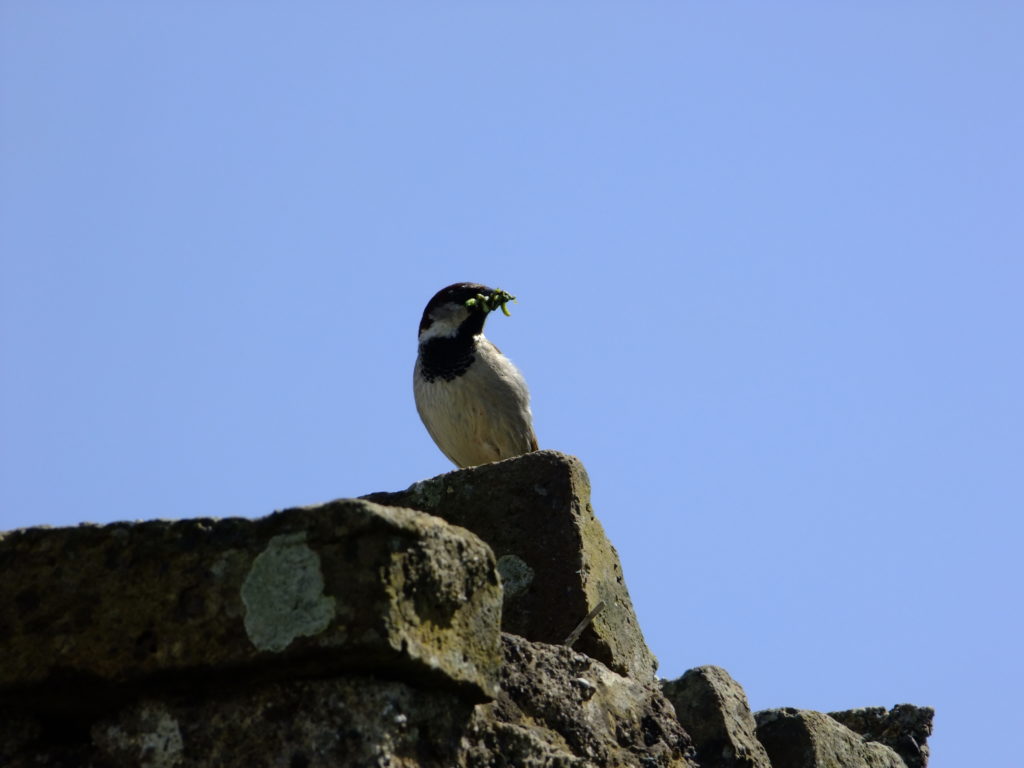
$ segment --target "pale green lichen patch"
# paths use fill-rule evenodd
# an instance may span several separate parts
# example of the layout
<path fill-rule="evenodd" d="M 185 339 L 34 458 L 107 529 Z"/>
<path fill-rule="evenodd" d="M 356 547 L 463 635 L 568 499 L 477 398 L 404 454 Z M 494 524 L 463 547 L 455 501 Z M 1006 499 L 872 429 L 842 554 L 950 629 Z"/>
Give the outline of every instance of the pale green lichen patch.
<path fill-rule="evenodd" d="M 98 739 L 109 750 L 140 766 L 151 768 L 175 768 L 183 763 L 184 743 L 178 721 L 160 704 L 145 705 L 137 715 L 133 727 L 127 728 L 118 725 L 108 726 Z"/>
<path fill-rule="evenodd" d="M 407 492 L 413 495 L 413 503 L 417 505 L 417 508 L 433 509 L 439 506 L 445 494 L 444 481 L 442 478 L 431 478 L 431 479 L 414 483 L 408 488 Z"/>
<path fill-rule="evenodd" d="M 323 595 L 324 584 L 319 555 L 307 545 L 305 532 L 273 536 L 266 548 L 254 560 L 241 589 L 241 596 L 246 609 L 244 622 L 247 634 L 254 646 L 261 650 L 278 652 L 284 650 L 296 637 L 316 635 L 328 627 L 335 615 L 335 598 Z"/>
<path fill-rule="evenodd" d="M 501 576 L 504 599 L 513 598 L 526 591 L 533 581 L 534 577 L 534 571 L 525 561 L 513 554 L 506 554 L 497 559 L 497 570 Z"/>

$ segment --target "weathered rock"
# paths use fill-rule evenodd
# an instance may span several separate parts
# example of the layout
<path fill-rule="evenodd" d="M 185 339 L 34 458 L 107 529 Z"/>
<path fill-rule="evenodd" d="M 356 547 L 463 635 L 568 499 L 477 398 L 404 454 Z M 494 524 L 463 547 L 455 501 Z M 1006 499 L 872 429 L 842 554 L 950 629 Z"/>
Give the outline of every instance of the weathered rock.
<path fill-rule="evenodd" d="M 604 606 L 572 646 L 620 673 L 645 681 L 653 680 L 657 662 L 642 639 L 622 573 L 621 564 L 590 505 L 590 484 L 585 470 L 577 459 L 554 451 L 539 451 L 501 462 L 460 470 L 422 481 L 399 493 L 375 493 L 364 497 L 378 503 L 420 509 L 472 530 L 493 548 L 504 585 L 503 630 L 536 641 L 561 645 L 582 619 L 603 602 Z"/>
<path fill-rule="evenodd" d="M 908 768 L 926 768 L 929 750 L 926 742 L 932 732 L 933 709 L 929 707 L 919 707 L 909 704 L 901 704 L 888 711 L 883 707 L 868 707 L 828 713 L 833 718 L 868 740 L 879 742 L 891 748 L 902 757 Z"/>
<path fill-rule="evenodd" d="M 744 690 L 723 668 L 708 665 L 689 670 L 675 681 L 662 681 L 662 689 L 674 707 L 679 721 L 693 740 L 698 760 L 703 768 L 772 768 L 767 753 L 755 736 L 756 724 Z"/>
<path fill-rule="evenodd" d="M 179 693 L 146 696 L 82 725 L 61 745 L 37 742 L 4 757 L 4 768 L 65 765 L 80 768 L 236 768 L 361 768 L 384 765 L 400 768 L 694 768 L 689 741 L 657 687 L 620 676 L 583 654 L 506 635 L 500 693 L 495 702 L 473 706 L 455 691 L 368 675 L 345 675 L 328 679 L 286 680 L 204 692 L 201 696 Z"/>
<path fill-rule="evenodd" d="M 812 711 L 785 708 L 766 710 L 756 713 L 757 735 L 769 755 L 773 768 L 906 768 L 901 758 L 890 748 L 876 742 L 866 740 L 827 715 Z"/>
<path fill-rule="evenodd" d="M 506 663 L 502 670 L 501 691 L 495 702 L 477 707 L 473 723 L 473 747 L 468 751 L 467 765 L 495 766 L 516 765 L 559 765 L 587 768 L 593 766 L 658 768 L 663 767 L 692 768 L 692 744 L 656 683 L 640 681 L 617 673 L 590 657 L 560 645 L 540 644 L 507 634 L 503 636 Z M 519 756 L 535 761 L 501 760 L 519 745 L 530 745 Z M 554 762 L 537 761 L 538 755 L 545 755 Z"/>
<path fill-rule="evenodd" d="M 191 520 L 14 531 L 0 537 L 0 634 L 4 662 L 0 667 L 0 704 L 74 711 L 122 701 L 144 686 L 195 687 L 217 677 L 273 678 L 347 671 L 377 671 L 456 690 L 475 702 L 494 697 L 501 662 L 499 622 L 502 596 L 492 551 L 473 534 L 421 513 L 348 499 L 310 508 L 291 509 L 260 519 Z"/>

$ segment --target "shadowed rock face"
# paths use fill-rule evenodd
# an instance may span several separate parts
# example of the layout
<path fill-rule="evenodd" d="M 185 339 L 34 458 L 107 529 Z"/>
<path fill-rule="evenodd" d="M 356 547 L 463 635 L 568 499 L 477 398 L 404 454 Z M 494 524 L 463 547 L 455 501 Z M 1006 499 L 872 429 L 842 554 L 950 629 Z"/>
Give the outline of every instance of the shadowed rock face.
<path fill-rule="evenodd" d="M 506 635 L 503 640 L 503 663 L 498 696 L 493 703 L 475 705 L 453 689 L 441 689 L 373 675 L 348 674 L 321 679 L 295 679 L 207 692 L 142 697 L 87 723 L 77 743 L 51 744 L 42 749 L 23 741 L 18 754 L 5 753 L 1 735 L 0 752 L 4 766 L 35 766 L 33 759 L 41 756 L 43 765 L 65 765 L 80 768 L 135 768 L 139 766 L 200 766 L 212 768 L 250 768 L 254 766 L 304 766 L 308 768 L 363 768 L 370 766 L 449 768 L 502 768 L 508 766 L 586 768 L 696 768 L 686 757 L 690 743 L 668 704 L 654 686 L 624 678 L 583 654 Z"/>
<path fill-rule="evenodd" d="M 159 521 L 16 531 L 0 537 L 0 765 L 9 768 L 73 766 L 77 768 L 283 766 L 301 768 L 373 766 L 451 768 L 769 768 L 835 768 L 925 768 L 932 711 L 907 705 L 825 714 L 795 710 L 758 712 L 756 730 L 741 687 L 718 667 L 700 667 L 663 686 L 695 740 L 689 737 L 653 676 L 654 662 L 636 624 L 617 557 L 590 508 L 587 475 L 577 460 L 554 452 L 538 452 L 495 464 L 463 470 L 418 483 L 406 491 L 279 512 L 261 519 Z M 595 614 L 570 648 L 563 641 L 588 613 Z"/>

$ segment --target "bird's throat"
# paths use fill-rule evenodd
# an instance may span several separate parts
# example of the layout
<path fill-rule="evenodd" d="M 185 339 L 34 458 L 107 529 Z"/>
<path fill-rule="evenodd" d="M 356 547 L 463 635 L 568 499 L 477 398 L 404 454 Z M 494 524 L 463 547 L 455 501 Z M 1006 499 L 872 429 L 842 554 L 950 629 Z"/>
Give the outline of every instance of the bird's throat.
<path fill-rule="evenodd" d="M 476 358 L 474 335 L 462 335 L 461 328 L 459 333 L 454 336 L 429 339 L 420 345 L 420 360 L 422 376 L 428 382 L 439 380 L 451 381 L 463 375 Z"/>

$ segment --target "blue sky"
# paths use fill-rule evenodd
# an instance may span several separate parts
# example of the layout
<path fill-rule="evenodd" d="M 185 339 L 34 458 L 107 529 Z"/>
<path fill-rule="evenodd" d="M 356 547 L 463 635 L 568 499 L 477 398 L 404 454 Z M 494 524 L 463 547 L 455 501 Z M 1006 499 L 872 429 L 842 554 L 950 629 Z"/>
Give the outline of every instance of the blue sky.
<path fill-rule="evenodd" d="M 417 420 L 410 387 L 421 307 L 440 286 L 468 279 L 514 292 L 513 318 L 492 317 L 487 333 L 521 368 L 530 384 L 540 445 L 580 456 L 592 476 L 595 508 L 619 552 L 644 631 L 666 678 L 707 662 L 724 666 L 744 685 L 754 707 L 793 706 L 822 710 L 911 702 L 938 708 L 932 767 L 1005 763 L 1004 743 L 985 737 L 1024 723 L 1020 553 L 1024 504 L 1024 321 L 1024 101 L 1023 5 L 1008 2 L 806 3 L 44 3 L 4 1 L 0 16 L 0 528 L 164 517 L 263 515 L 275 509 L 404 486 L 451 469 Z"/>

